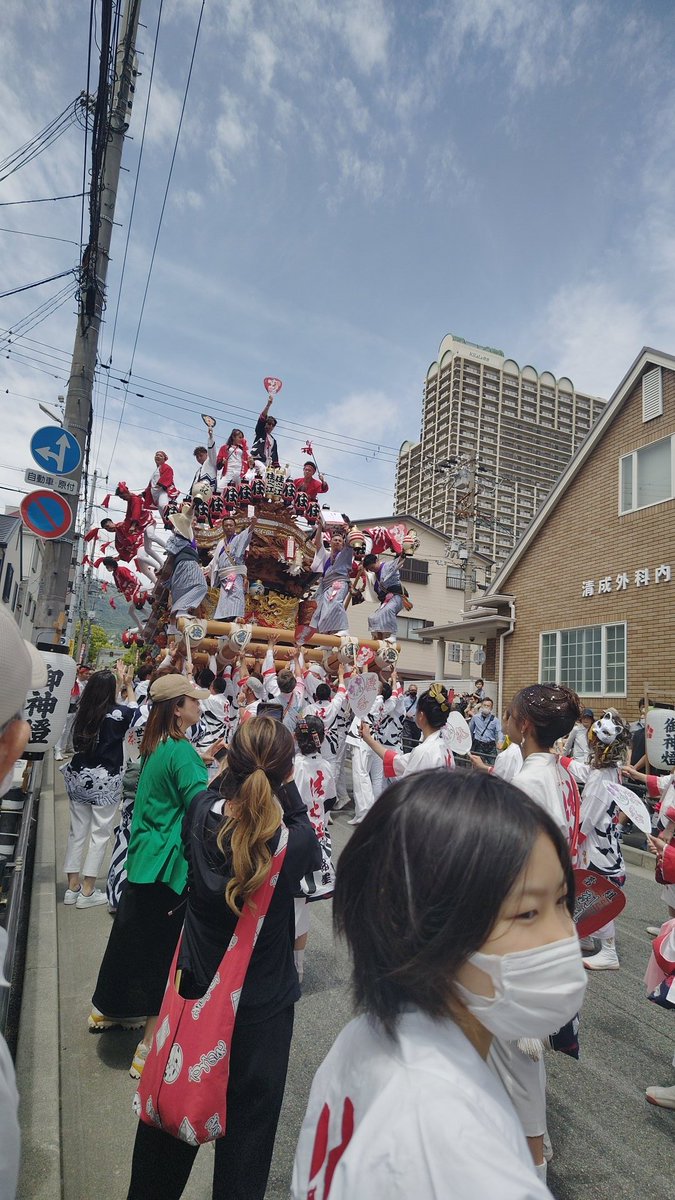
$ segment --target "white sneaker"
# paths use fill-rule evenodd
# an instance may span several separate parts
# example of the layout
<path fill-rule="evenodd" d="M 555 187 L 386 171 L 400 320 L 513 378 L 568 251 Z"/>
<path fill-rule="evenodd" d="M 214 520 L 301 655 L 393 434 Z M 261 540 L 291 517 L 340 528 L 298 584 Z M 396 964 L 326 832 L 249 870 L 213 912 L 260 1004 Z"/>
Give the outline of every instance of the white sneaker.
<path fill-rule="evenodd" d="M 646 931 L 651 937 L 655 937 L 659 935 L 661 931 L 661 927 L 651 926 L 646 927 Z"/>
<path fill-rule="evenodd" d="M 76 889 L 72 889 L 68 888 L 65 890 L 63 903 L 66 905 L 75 905 L 81 893 L 81 888 L 79 887 Z"/>
<path fill-rule="evenodd" d="M 338 798 L 334 807 L 337 811 L 349 806 L 352 802 L 352 798 L 348 794 Z"/>
<path fill-rule="evenodd" d="M 646 1089 L 646 1098 L 649 1103 L 667 1109 L 675 1110 L 675 1086 L 667 1087 L 652 1086 Z"/>
<path fill-rule="evenodd" d="M 360 824 L 363 818 L 359 818 L 355 817 L 346 822 L 350 825 L 356 825 Z"/>
<path fill-rule="evenodd" d="M 81 891 L 78 895 L 75 902 L 78 909 L 82 909 L 102 905 L 107 903 L 107 898 L 105 893 L 96 887 L 90 895 L 84 895 Z"/>
<path fill-rule="evenodd" d="M 56 751 L 54 755 L 54 761 L 55 761 L 59 762 L 64 760 L 64 756 L 61 752 L 57 751 Z"/>
<path fill-rule="evenodd" d="M 583 964 L 586 969 L 591 970 L 616 970 L 620 969 L 620 963 L 614 946 L 601 945 L 601 949 L 595 954 L 583 959 Z"/>

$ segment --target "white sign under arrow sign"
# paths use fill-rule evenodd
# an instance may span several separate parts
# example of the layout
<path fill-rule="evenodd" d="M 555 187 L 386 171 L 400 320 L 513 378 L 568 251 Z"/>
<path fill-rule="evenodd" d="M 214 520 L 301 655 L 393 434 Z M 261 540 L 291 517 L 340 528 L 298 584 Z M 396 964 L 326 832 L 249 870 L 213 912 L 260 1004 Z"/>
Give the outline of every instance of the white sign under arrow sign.
<path fill-rule="evenodd" d="M 74 496 L 78 494 L 79 486 L 76 480 L 67 477 L 50 475 L 45 473 L 28 468 L 25 472 L 24 476 L 25 482 L 38 487 L 50 488 L 60 494 Z"/>
<path fill-rule="evenodd" d="M 82 457 L 81 450 L 76 438 L 72 434 L 58 426 L 47 426 L 38 430 L 31 439 L 30 448 L 31 454 L 38 465 L 46 471 L 58 475 L 66 475 L 75 471 L 79 465 Z"/>

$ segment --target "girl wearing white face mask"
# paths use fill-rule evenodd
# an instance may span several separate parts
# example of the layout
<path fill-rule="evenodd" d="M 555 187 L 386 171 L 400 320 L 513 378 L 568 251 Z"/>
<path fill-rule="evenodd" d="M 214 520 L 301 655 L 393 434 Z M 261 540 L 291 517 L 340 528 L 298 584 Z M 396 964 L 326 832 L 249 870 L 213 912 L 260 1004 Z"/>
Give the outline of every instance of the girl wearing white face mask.
<path fill-rule="evenodd" d="M 335 926 L 347 939 L 353 962 L 353 989 L 359 1016 L 344 1029 L 315 1077 L 296 1155 L 292 1189 L 293 1200 L 330 1194 L 330 1200 L 476 1199 L 491 1196 L 504 1200 L 542 1200 L 551 1194 L 536 1173 L 518 1118 L 504 1089 L 485 1064 L 492 1038 L 544 1037 L 578 1012 L 587 982 L 571 917 L 573 881 L 566 843 L 549 816 L 510 785 L 483 773 L 424 771 L 397 782 L 385 791 L 343 851 L 338 868 L 334 902 Z"/>

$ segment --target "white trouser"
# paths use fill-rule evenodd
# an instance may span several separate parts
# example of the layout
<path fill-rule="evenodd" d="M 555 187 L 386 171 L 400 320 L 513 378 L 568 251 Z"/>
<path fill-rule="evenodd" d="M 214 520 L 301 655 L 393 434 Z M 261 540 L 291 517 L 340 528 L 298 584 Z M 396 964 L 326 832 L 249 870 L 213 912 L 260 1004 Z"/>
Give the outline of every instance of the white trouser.
<path fill-rule="evenodd" d="M 501 1081 L 513 1104 L 526 1137 L 537 1137 L 545 1133 L 547 1127 L 546 1114 L 546 1074 L 543 1049 L 539 1059 L 535 1060 L 521 1051 L 515 1042 L 509 1042 L 493 1037 L 486 1064 Z"/>
<path fill-rule="evenodd" d="M 310 924 L 310 906 L 303 897 L 296 897 L 294 901 L 295 919 L 295 939 L 309 932 Z"/>
<path fill-rule="evenodd" d="M 78 873 L 83 876 L 97 878 L 100 871 L 108 840 L 115 824 L 119 805 L 115 803 L 102 806 L 96 806 L 86 803 L 69 800 L 70 816 L 70 824 L 64 868 L 66 873 Z M 83 868 L 82 861 L 87 838 L 89 843 Z"/>
<path fill-rule="evenodd" d="M 166 550 L 164 542 L 155 534 L 155 528 L 154 524 L 146 526 L 143 532 L 143 545 L 145 556 L 159 566 L 163 565 L 166 555 Z M 153 550 L 153 545 L 159 547 L 160 554 Z"/>
<path fill-rule="evenodd" d="M 144 575 L 153 585 L 156 583 L 156 573 L 152 561 L 139 552 L 137 555 L 135 560 L 137 568 L 140 574 Z"/>
<path fill-rule="evenodd" d="M 142 615 L 132 602 L 128 606 L 128 611 L 139 633 L 143 634 L 144 628 L 144 619 Z"/>
<path fill-rule="evenodd" d="M 220 488 L 223 493 L 228 484 L 233 483 L 239 486 L 242 481 L 242 476 L 240 470 L 233 468 L 226 471 L 221 478 Z M 247 472 L 244 477 L 248 480 L 249 476 L 253 479 L 253 472 Z"/>
<path fill-rule="evenodd" d="M 383 773 L 383 763 L 364 743 L 362 745 L 352 747 L 352 778 L 355 808 L 355 821 L 361 821 L 374 803 L 382 788 L 381 777 Z"/>
<path fill-rule="evenodd" d="M 339 800 L 349 800 L 349 795 L 347 786 L 346 767 L 346 755 L 347 745 L 344 740 L 334 761 L 335 768 L 337 796 Z"/>
<path fill-rule="evenodd" d="M 380 796 L 385 787 L 387 782 L 384 776 L 384 764 L 383 759 L 371 752 L 370 776 L 375 800 Z"/>
<path fill-rule="evenodd" d="M 64 728 L 55 748 L 56 753 L 62 755 L 66 753 L 71 736 L 73 726 L 77 712 L 67 714 Z"/>

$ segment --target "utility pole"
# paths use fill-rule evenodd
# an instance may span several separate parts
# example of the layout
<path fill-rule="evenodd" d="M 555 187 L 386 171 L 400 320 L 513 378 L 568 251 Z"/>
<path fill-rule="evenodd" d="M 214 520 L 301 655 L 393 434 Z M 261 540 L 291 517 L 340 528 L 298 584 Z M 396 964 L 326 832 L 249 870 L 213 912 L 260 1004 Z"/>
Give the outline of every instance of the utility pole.
<path fill-rule="evenodd" d="M 76 437 L 84 456 L 91 425 L 93 387 L 115 209 L 124 140 L 127 128 L 134 73 L 133 63 L 141 0 L 127 0 L 116 53 L 116 86 L 102 172 L 99 227 L 94 244 L 94 262 L 87 261 L 92 249 L 91 240 L 82 265 L 83 285 L 80 290 L 80 306 L 66 399 L 63 427 Z M 77 495 L 69 501 L 73 512 L 73 525 L 63 538 L 46 541 L 34 633 L 35 639 L 57 643 L 62 640 L 73 598 L 73 586 L 76 562 L 74 552 L 78 499 Z M 73 475 L 79 486 L 82 472 L 81 465 Z"/>
<path fill-rule="evenodd" d="M 89 617 L 90 590 L 93 568 L 91 564 L 85 569 L 81 562 L 78 568 L 79 576 L 75 591 L 74 603 L 72 604 L 66 634 L 67 642 L 71 637 L 76 615 L 79 614 L 79 631 L 74 654 L 75 660 L 79 661 L 81 649 L 89 635 L 90 624 Z M 85 518 L 85 531 L 89 530 L 93 523 L 93 512 L 96 488 L 99 472 L 95 470 L 91 479 L 89 495 Z"/>

